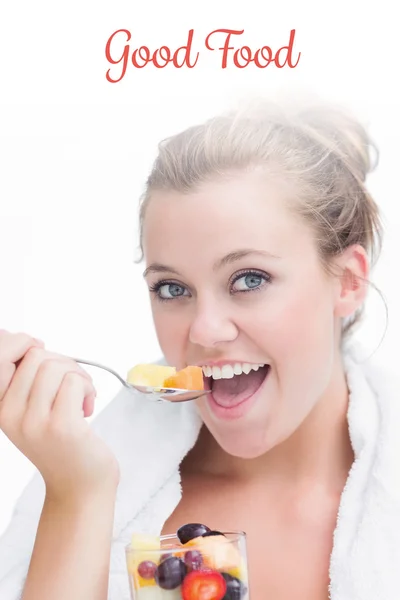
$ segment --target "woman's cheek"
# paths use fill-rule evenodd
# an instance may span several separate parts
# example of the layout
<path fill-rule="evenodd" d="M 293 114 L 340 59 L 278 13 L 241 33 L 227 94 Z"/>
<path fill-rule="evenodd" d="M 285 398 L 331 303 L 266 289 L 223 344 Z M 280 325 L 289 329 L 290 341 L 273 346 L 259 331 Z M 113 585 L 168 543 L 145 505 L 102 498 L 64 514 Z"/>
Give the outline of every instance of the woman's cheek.
<path fill-rule="evenodd" d="M 156 315 L 153 312 L 154 323 L 157 336 L 160 347 L 168 363 L 174 366 L 178 367 L 185 362 L 185 341 L 186 337 L 183 328 L 183 324 L 179 318 L 169 314 L 161 314 L 161 311 L 157 311 Z"/>

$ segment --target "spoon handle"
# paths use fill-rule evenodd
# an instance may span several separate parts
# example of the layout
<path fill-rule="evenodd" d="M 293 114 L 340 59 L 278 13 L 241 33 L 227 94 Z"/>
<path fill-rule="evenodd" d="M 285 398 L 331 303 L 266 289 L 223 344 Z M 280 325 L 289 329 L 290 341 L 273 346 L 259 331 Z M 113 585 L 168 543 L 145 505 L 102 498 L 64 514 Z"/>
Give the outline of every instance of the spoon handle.
<path fill-rule="evenodd" d="M 71 357 L 74 361 L 81 364 L 85 364 L 90 366 L 97 367 L 106 371 L 107 371 L 116 377 L 122 384 L 124 386 L 131 389 L 131 385 L 121 376 L 114 370 L 104 365 L 98 363 L 85 360 L 78 358 L 73 358 Z"/>

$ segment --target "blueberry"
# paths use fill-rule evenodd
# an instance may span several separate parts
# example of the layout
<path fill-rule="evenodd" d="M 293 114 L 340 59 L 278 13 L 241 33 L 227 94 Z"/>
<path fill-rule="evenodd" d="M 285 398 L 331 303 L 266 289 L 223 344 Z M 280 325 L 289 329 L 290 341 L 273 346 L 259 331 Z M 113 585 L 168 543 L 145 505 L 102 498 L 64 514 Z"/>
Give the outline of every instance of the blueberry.
<path fill-rule="evenodd" d="M 177 536 L 181 543 L 184 544 L 195 538 L 200 537 L 211 530 L 208 527 L 202 524 L 196 523 L 190 523 L 180 527 L 177 532 Z"/>
<path fill-rule="evenodd" d="M 227 584 L 227 589 L 225 595 L 222 600 L 241 600 L 245 595 L 248 589 L 244 585 L 239 579 L 232 576 L 226 573 L 221 573 Z"/>
<path fill-rule="evenodd" d="M 159 564 L 155 574 L 155 580 L 159 587 L 166 590 L 171 590 L 180 586 L 187 573 L 185 563 L 179 558 L 172 556 L 164 560 Z"/>

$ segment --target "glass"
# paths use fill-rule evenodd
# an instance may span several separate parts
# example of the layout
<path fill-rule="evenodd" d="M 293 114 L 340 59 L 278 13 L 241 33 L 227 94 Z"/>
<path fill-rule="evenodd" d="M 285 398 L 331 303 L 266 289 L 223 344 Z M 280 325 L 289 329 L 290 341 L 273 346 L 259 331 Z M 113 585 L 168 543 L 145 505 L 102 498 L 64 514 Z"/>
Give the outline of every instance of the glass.
<path fill-rule="evenodd" d="M 156 538 L 159 544 L 157 548 L 145 546 L 135 548 L 130 545 L 126 546 L 126 559 L 132 600 L 249 600 L 246 537 L 245 532 L 223 532 L 223 535 L 214 535 L 196 538 L 182 545 L 176 535 L 167 535 Z"/>

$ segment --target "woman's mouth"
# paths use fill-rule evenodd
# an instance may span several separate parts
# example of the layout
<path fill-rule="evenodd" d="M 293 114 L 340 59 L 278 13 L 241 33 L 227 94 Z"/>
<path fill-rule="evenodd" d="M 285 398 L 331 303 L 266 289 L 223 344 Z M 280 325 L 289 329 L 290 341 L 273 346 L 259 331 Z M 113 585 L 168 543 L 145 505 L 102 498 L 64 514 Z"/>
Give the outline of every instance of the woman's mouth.
<path fill-rule="evenodd" d="M 251 408 L 252 400 L 256 400 L 256 395 L 264 383 L 270 370 L 270 365 L 251 364 L 249 363 L 237 363 L 234 365 L 225 365 L 219 368 L 211 367 L 203 367 L 205 389 L 212 391 L 207 396 L 207 400 L 210 407 L 217 417 L 227 419 L 235 419 L 241 417 Z"/>

